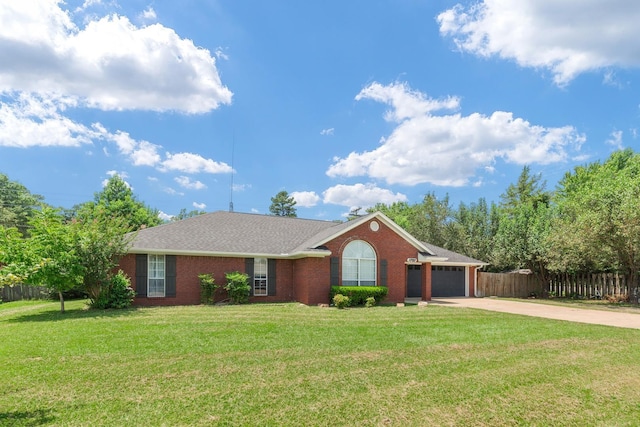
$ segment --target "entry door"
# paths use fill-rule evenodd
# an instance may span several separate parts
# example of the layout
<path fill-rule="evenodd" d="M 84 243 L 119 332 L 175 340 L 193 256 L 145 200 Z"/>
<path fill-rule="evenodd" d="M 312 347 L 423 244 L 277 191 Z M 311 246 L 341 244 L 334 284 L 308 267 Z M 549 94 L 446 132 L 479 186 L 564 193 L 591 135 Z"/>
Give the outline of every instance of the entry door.
<path fill-rule="evenodd" d="M 407 265 L 407 297 L 422 297 L 422 282 L 421 265 Z"/>

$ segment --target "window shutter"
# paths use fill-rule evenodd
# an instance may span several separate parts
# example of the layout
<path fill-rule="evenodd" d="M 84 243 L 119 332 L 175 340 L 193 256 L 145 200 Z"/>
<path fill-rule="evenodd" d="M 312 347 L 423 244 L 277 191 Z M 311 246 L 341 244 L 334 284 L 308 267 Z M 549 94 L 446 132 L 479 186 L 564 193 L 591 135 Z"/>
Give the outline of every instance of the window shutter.
<path fill-rule="evenodd" d="M 137 254 L 136 257 L 136 266 L 135 279 L 136 297 L 147 297 L 147 254 Z"/>
<path fill-rule="evenodd" d="M 248 276 L 249 283 L 250 287 L 250 293 L 251 297 L 254 294 L 253 289 L 254 264 L 254 259 L 252 258 L 246 258 L 245 261 L 245 272 Z"/>
<path fill-rule="evenodd" d="M 276 259 L 268 259 L 268 282 L 267 280 L 268 286 L 268 296 L 276 296 Z"/>
<path fill-rule="evenodd" d="M 165 258 L 165 293 L 166 297 L 176 297 L 176 255 L 166 255 Z"/>
<path fill-rule="evenodd" d="M 335 286 L 339 285 L 339 258 L 337 257 L 331 257 L 330 260 L 330 282 L 331 286 Z"/>
<path fill-rule="evenodd" d="M 386 287 L 388 286 L 387 281 L 387 267 L 388 265 L 387 260 L 381 260 L 380 263 L 380 286 L 384 286 Z"/>

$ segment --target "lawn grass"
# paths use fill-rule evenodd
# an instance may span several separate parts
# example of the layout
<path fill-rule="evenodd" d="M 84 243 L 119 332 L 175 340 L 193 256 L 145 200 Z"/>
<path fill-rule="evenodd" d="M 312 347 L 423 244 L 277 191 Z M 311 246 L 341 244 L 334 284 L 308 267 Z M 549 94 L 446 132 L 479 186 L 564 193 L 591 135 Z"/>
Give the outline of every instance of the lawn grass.
<path fill-rule="evenodd" d="M 58 303 L 0 304 L 0 425 L 120 426 L 124 425 L 173 426 L 223 425 L 482 425 L 501 426 L 524 425 L 636 425 L 640 419 L 640 331 L 441 306 L 382 307 L 340 310 L 291 304 L 146 308 L 117 311 L 86 311 L 81 301 L 67 302 L 67 313 L 60 315 Z"/>
<path fill-rule="evenodd" d="M 606 300 L 588 299 L 553 298 L 552 298 L 500 298 L 503 299 L 535 303 L 584 309 L 616 312 L 633 313 L 640 314 L 640 305 L 626 302 L 610 302 Z"/>

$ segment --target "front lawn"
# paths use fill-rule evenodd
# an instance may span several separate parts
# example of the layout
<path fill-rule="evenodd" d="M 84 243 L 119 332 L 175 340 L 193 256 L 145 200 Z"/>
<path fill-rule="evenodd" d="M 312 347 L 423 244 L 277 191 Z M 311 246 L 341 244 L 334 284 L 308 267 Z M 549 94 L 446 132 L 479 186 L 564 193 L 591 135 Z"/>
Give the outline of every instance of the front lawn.
<path fill-rule="evenodd" d="M 468 309 L 439 306 L 378 307 L 341 310 L 291 304 L 150 308 L 100 312 L 85 310 L 81 301 L 68 302 L 66 314 L 60 314 L 56 301 L 22 305 L 2 304 L 0 311 L 0 425 L 120 426 L 124 425 L 173 426 L 220 425 L 557 425 L 636 425 L 640 417 L 640 331 L 565 322 Z"/>

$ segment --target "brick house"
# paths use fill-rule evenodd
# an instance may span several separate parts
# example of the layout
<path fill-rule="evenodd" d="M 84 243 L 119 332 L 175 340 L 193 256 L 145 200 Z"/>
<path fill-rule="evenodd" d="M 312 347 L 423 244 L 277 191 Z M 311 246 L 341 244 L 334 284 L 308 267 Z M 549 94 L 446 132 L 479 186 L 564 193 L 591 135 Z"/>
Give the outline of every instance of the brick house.
<path fill-rule="evenodd" d="M 344 223 L 219 211 L 138 231 L 127 255 L 120 260 L 120 268 L 132 278 L 132 285 L 136 291 L 135 305 L 183 305 L 200 303 L 199 274 L 210 273 L 218 284 L 224 284 L 226 272 L 239 271 L 249 274 L 252 302 L 273 302 L 296 301 L 310 305 L 329 302 L 330 285 L 388 286 L 387 302 L 401 302 L 408 298 L 427 300 L 439 296 L 474 296 L 476 271 L 486 263 L 419 241 L 402 229 L 384 214 L 377 212 Z"/>

